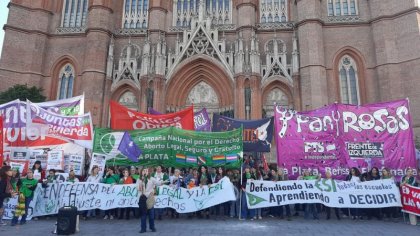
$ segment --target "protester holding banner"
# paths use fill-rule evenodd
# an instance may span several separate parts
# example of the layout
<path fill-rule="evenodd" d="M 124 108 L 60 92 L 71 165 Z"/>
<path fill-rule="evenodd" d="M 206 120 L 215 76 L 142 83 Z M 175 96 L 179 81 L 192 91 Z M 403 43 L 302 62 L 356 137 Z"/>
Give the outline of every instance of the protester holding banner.
<path fill-rule="evenodd" d="M 208 185 L 212 184 L 212 180 L 210 175 L 208 172 L 206 167 L 204 166 L 202 166 L 201 169 L 201 171 L 198 177 L 199 182 L 199 186 L 202 187 L 206 185 Z M 207 209 L 197 212 L 197 214 L 199 218 L 202 218 L 202 214 L 201 216 L 202 211 L 204 211 L 207 219 L 211 218 L 210 217 L 210 210 L 208 209 Z"/>
<path fill-rule="evenodd" d="M 126 168 L 122 170 L 123 176 L 119 181 L 119 184 L 123 184 L 123 185 L 127 184 L 131 184 L 135 183 L 135 182 L 131 176 L 129 170 Z M 120 208 L 120 211 L 118 219 L 123 219 L 125 212 L 125 219 L 128 220 L 129 220 L 130 216 L 130 213 L 132 210 L 134 214 L 134 209 L 132 208 Z"/>
<path fill-rule="evenodd" d="M 109 167 L 108 167 L 106 175 L 103 180 L 103 183 L 110 184 L 112 185 L 118 183 L 120 178 L 118 174 L 115 174 L 115 167 L 111 166 Z M 104 218 L 105 220 L 108 219 L 112 220 L 114 219 L 115 209 L 111 209 L 109 210 L 105 210 L 105 214 Z"/>
<path fill-rule="evenodd" d="M 162 172 L 162 166 L 158 165 L 156 168 L 156 170 L 152 175 L 152 177 L 156 178 L 157 181 L 161 181 L 164 184 L 169 184 L 169 177 L 166 173 Z M 158 220 L 162 220 L 163 212 L 166 210 L 164 209 L 157 209 L 156 212 L 158 216 Z"/>
<path fill-rule="evenodd" d="M 327 220 L 330 220 L 331 210 L 332 209 L 334 209 L 337 220 L 340 220 L 339 210 L 340 209 L 336 208 L 325 206 L 326 211 L 327 215 Z M 333 184 L 335 180 L 332 177 L 332 175 L 330 171 L 327 171 L 325 174 L 325 176 L 327 180 L 331 180 L 332 182 Z"/>
<path fill-rule="evenodd" d="M 69 173 L 69 175 L 66 180 L 66 182 L 76 183 L 80 181 L 79 180 L 75 175 L 75 173 L 72 169 Z"/>
<path fill-rule="evenodd" d="M 290 221 L 291 219 L 291 214 L 290 205 L 285 205 L 283 206 L 279 206 L 280 209 L 279 210 L 280 219 L 283 219 L 283 207 L 285 208 L 287 220 Z M 278 181 L 288 181 L 289 179 L 287 174 L 285 174 L 284 169 L 280 167 L 279 167 L 277 171 L 277 175 Z"/>
<path fill-rule="evenodd" d="M 56 171 L 55 169 L 51 169 L 50 168 L 49 173 L 47 177 L 43 182 L 45 183 L 43 184 L 50 183 L 55 183 L 57 180 Z"/>
<path fill-rule="evenodd" d="M 229 202 L 226 202 L 215 206 L 216 210 L 215 212 L 216 216 L 214 217 L 219 217 L 219 216 L 223 217 L 225 216 L 225 212 L 227 212 L 230 206 L 229 207 Z M 215 168 L 217 173 L 216 174 L 215 181 L 214 179 L 213 184 L 215 183 L 219 183 L 219 181 L 225 177 L 225 173 L 223 168 L 221 167 L 217 167 L 219 168 Z"/>
<path fill-rule="evenodd" d="M 177 190 L 182 187 L 183 188 L 185 188 L 186 187 L 182 176 L 180 173 L 182 172 L 178 169 L 176 169 L 175 168 L 174 173 L 171 177 L 170 175 L 170 186 L 173 188 Z M 175 209 L 170 209 L 171 215 L 172 218 L 177 217 L 175 218 L 179 218 L 179 213 L 177 213 Z"/>
<path fill-rule="evenodd" d="M 130 169 L 130 175 L 133 179 L 135 183 L 139 177 L 139 175 L 136 168 L 133 166 L 131 166 Z"/>
<path fill-rule="evenodd" d="M 20 184 L 20 188 L 19 191 L 22 196 L 23 194 L 24 207 L 24 211 L 21 218 L 20 224 L 22 225 L 26 223 L 26 218 L 28 214 L 29 205 L 33 198 L 35 189 L 36 189 L 38 182 L 35 178 L 34 180 L 33 172 L 30 168 L 27 172 L 27 174 L 26 178 L 22 179 Z M 18 222 L 19 215 L 15 212 L 15 214 L 12 220 L 11 225 L 13 226 L 17 224 Z"/>
<path fill-rule="evenodd" d="M 142 172 L 141 176 L 137 182 L 137 187 L 140 192 L 143 192 L 139 202 L 141 219 L 141 229 L 139 233 L 146 233 L 146 219 L 148 216 L 149 222 L 149 227 L 152 232 L 156 232 L 154 221 L 155 213 L 154 205 L 155 201 L 155 191 L 156 187 L 161 185 L 164 181 L 159 181 L 155 178 L 150 175 L 148 168 L 144 168 Z M 145 199 L 144 201 L 141 199 Z"/>
<path fill-rule="evenodd" d="M 41 161 L 37 160 L 34 164 L 32 168 L 34 179 L 37 179 L 35 180 L 40 181 L 45 178 L 45 172 L 42 168 L 41 165 Z"/>
<path fill-rule="evenodd" d="M 312 215 L 314 220 L 319 220 L 318 213 L 318 209 L 317 204 L 313 203 L 307 203 L 303 205 L 305 206 L 304 218 L 309 220 L 310 216 L 311 215 Z M 320 178 L 322 176 L 318 175 L 314 175 L 312 170 L 310 169 L 305 169 L 303 175 L 298 179 L 305 180 L 315 180 Z"/>
<path fill-rule="evenodd" d="M 361 181 L 361 174 L 358 168 L 354 167 L 353 166 L 350 170 L 350 174 L 346 177 L 346 181 L 360 183 Z M 362 219 L 361 210 L 361 209 L 356 208 L 352 208 L 350 209 L 350 213 L 351 215 L 353 220 L 360 219 Z"/>
<path fill-rule="evenodd" d="M 101 179 L 102 179 L 100 175 L 99 174 L 99 167 L 95 165 L 94 165 L 88 178 L 86 182 L 97 183 L 101 183 Z M 92 217 L 96 217 L 96 209 L 94 209 L 86 211 L 84 215 L 84 219 L 86 219 Z"/>
<path fill-rule="evenodd" d="M 387 207 L 386 208 L 382 208 L 382 212 L 384 217 L 388 218 L 390 221 L 391 217 L 396 218 L 397 207 Z M 395 184 L 395 180 L 391 173 L 389 168 L 383 168 L 382 170 L 382 174 L 381 179 L 385 180 L 386 179 L 391 179 Z"/>
<path fill-rule="evenodd" d="M 240 205 L 239 204 L 239 191 L 238 189 L 240 188 L 239 183 L 240 179 L 239 178 L 238 170 L 228 170 L 227 173 L 227 175 L 232 183 L 234 187 L 235 197 L 236 195 L 236 200 L 234 201 L 230 201 L 229 203 L 230 207 L 230 211 L 229 214 L 231 218 L 236 217 L 238 216 L 239 212 Z"/>
<path fill-rule="evenodd" d="M 362 181 L 371 181 L 378 180 L 380 179 L 379 170 L 377 167 L 373 167 L 369 172 L 363 174 L 362 177 Z M 365 210 L 368 220 L 370 220 L 373 218 L 371 217 L 375 217 L 379 220 L 382 220 L 382 217 L 381 212 L 379 208 L 370 208 L 366 209 Z"/>
<path fill-rule="evenodd" d="M 246 220 L 249 216 L 249 219 L 254 220 L 255 214 L 255 209 L 249 209 L 247 204 L 246 201 L 246 189 L 247 181 L 256 180 L 256 176 L 252 174 L 249 167 L 247 166 L 245 169 L 244 173 L 243 173 L 241 186 L 242 192 L 241 216 L 240 220 Z"/>
<path fill-rule="evenodd" d="M 413 169 L 411 168 L 407 168 L 406 171 L 406 175 L 402 178 L 401 185 L 405 185 L 414 186 L 416 185 L 416 179 L 414 175 L 413 174 Z M 413 225 L 417 225 L 417 216 L 414 214 L 409 214 L 410 223 Z"/>
<path fill-rule="evenodd" d="M 3 218 L 4 208 L 3 203 L 6 198 L 8 198 L 15 197 L 18 193 L 14 191 L 11 183 L 12 171 L 10 166 L 2 166 L 0 170 L 0 226 L 3 226 L 7 224 L 3 222 Z"/>

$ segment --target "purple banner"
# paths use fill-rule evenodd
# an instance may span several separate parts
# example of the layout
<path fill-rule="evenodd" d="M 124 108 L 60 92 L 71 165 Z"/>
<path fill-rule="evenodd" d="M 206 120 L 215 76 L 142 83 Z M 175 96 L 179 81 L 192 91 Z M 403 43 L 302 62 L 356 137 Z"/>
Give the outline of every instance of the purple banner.
<path fill-rule="evenodd" d="M 194 126 L 196 131 L 206 131 L 210 132 L 211 130 L 211 124 L 209 116 L 205 107 L 203 109 L 199 111 L 194 113 Z M 152 108 L 148 108 L 149 115 L 150 114 L 155 115 L 159 115 L 164 114 L 157 111 Z"/>
<path fill-rule="evenodd" d="M 362 172 L 375 167 L 381 168 L 386 167 L 390 168 L 393 174 L 399 176 L 404 175 L 406 167 L 415 167 L 415 152 L 413 138 L 413 132 L 411 124 L 411 117 L 409 111 L 408 100 L 400 100 L 398 101 L 360 106 L 335 104 L 311 111 L 303 112 L 297 112 L 277 107 L 275 113 L 275 132 L 277 148 L 277 157 L 278 165 L 286 168 L 289 174 L 293 177 L 300 176 L 305 169 L 310 169 L 317 173 L 323 174 L 327 171 L 340 178 L 349 174 L 349 168 L 354 167 L 360 168 Z"/>

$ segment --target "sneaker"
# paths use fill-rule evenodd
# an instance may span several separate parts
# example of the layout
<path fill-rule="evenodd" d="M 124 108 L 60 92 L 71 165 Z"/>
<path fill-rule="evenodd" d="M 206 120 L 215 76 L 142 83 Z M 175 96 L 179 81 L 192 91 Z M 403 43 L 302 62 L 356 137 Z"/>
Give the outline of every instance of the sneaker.
<path fill-rule="evenodd" d="M 6 226 L 8 224 L 6 222 L 2 221 L 0 221 L 0 226 Z"/>
<path fill-rule="evenodd" d="M 108 219 L 108 215 L 105 215 L 103 219 L 106 220 Z"/>
<path fill-rule="evenodd" d="M 241 221 L 242 221 L 246 220 L 243 218 L 238 219 Z"/>
<path fill-rule="evenodd" d="M 273 215 L 269 214 L 268 216 L 272 218 L 275 217 Z"/>
<path fill-rule="evenodd" d="M 114 218 L 112 214 L 110 217 L 110 220 L 113 220 Z"/>
<path fill-rule="evenodd" d="M 261 220 L 262 220 L 262 216 L 259 216 L 258 219 Z"/>

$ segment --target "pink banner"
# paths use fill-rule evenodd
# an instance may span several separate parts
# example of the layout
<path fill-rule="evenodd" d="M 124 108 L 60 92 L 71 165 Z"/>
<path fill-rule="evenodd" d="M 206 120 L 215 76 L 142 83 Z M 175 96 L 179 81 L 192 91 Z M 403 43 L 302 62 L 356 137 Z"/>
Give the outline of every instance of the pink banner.
<path fill-rule="evenodd" d="M 335 176 L 342 178 L 349 174 L 349 168 L 356 167 L 364 171 L 368 170 L 373 167 L 389 167 L 395 175 L 402 176 L 407 167 L 415 167 L 415 153 L 411 120 L 409 112 L 408 100 L 399 100 L 399 101 L 361 106 L 335 104 L 311 111 L 303 112 L 297 112 L 276 107 L 275 116 L 275 131 L 277 150 L 278 165 L 286 168 L 291 177 L 296 177 L 302 173 L 304 169 L 310 168 L 316 173 L 325 173 L 328 169 Z"/>

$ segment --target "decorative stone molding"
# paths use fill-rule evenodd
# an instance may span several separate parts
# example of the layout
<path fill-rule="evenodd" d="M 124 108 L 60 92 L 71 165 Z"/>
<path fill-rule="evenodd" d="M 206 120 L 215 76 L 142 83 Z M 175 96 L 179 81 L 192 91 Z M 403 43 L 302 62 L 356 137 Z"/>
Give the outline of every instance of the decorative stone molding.
<path fill-rule="evenodd" d="M 138 29 L 118 29 L 114 31 L 114 34 L 117 35 L 127 36 L 130 35 L 143 35 L 147 34 L 147 29 L 144 29 L 140 28 Z"/>
<path fill-rule="evenodd" d="M 286 29 L 293 29 L 295 26 L 294 22 L 272 22 L 270 23 L 261 23 L 256 25 L 258 30 L 269 30 Z"/>
<path fill-rule="evenodd" d="M 324 22 L 329 23 L 340 23 L 357 22 L 363 22 L 363 21 L 360 17 L 356 15 L 357 16 L 331 16 L 327 17 L 326 21 Z"/>
<path fill-rule="evenodd" d="M 59 27 L 61 28 L 57 28 L 56 31 L 57 34 L 74 34 L 85 33 L 86 31 L 86 27 Z"/>

